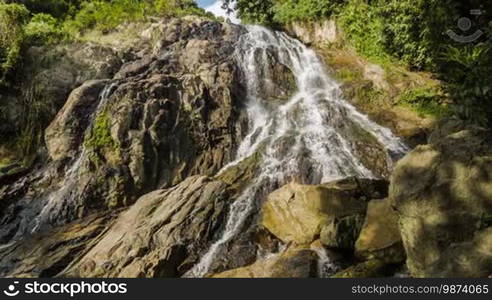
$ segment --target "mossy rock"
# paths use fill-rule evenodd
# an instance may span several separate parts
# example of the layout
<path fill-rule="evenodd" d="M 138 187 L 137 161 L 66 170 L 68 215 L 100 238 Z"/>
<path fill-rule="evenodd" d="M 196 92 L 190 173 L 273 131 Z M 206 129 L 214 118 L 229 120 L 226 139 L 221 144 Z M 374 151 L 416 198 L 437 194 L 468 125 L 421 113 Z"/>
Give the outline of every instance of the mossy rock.
<path fill-rule="evenodd" d="M 356 256 L 362 259 L 380 259 L 389 262 L 397 263 L 405 261 L 406 255 L 403 248 L 401 236 L 398 224 L 398 217 L 395 210 L 392 207 L 389 199 L 382 199 L 380 200 L 373 200 L 369 202 L 366 217 L 360 234 L 355 245 L 355 252 Z"/>
<path fill-rule="evenodd" d="M 490 131 L 475 129 L 461 131 L 441 138 L 435 138 L 433 144 L 418 147 L 399 162 L 393 174 L 390 190 L 390 198 L 398 213 L 398 221 L 407 257 L 408 268 L 414 277 L 479 277 L 488 276 L 492 269 L 492 230 L 489 217 L 492 213 L 492 136 Z"/>
<path fill-rule="evenodd" d="M 393 276 L 398 269 L 398 265 L 389 264 L 381 260 L 371 260 L 357 264 L 335 274 L 330 278 L 379 278 L 384 277 Z"/>
<path fill-rule="evenodd" d="M 347 251 L 353 251 L 355 243 L 358 237 L 363 225 L 364 221 L 364 213 L 362 213 L 335 219 L 327 226 L 323 227 L 320 233 L 320 239 L 323 245 L 324 245 L 328 248 Z"/>
<path fill-rule="evenodd" d="M 309 244 L 318 239 L 321 234 L 330 232 L 329 237 L 321 240 L 335 248 L 347 248 L 352 249 L 364 220 L 364 216 L 367 206 L 367 202 L 372 199 L 379 198 L 386 194 L 387 185 L 386 181 L 351 178 L 320 185 L 304 185 L 293 183 L 286 185 L 270 194 L 262 209 L 262 225 L 278 238 L 286 243 L 292 242 L 301 245 Z"/>

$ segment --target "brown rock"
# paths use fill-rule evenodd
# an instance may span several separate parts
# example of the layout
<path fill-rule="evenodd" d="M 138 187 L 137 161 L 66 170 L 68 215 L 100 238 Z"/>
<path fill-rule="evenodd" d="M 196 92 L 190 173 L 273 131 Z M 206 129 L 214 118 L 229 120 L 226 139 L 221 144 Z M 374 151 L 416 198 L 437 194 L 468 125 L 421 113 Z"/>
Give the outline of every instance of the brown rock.
<path fill-rule="evenodd" d="M 86 116 L 93 113 L 100 99 L 100 94 L 108 81 L 103 80 L 87 81 L 86 83 L 72 92 L 66 103 L 55 119 L 47 129 L 45 135 L 46 143 L 50 157 L 54 160 L 60 160 L 69 157 L 73 157 L 81 143 L 84 135 L 85 130 L 90 123 Z"/>
<path fill-rule="evenodd" d="M 491 227 L 492 203 L 492 137 L 489 131 L 475 129 L 461 131 L 436 140 L 433 144 L 418 147 L 398 163 L 392 178 L 390 193 L 392 204 L 397 209 L 402 237 L 407 256 L 407 265 L 412 275 L 418 277 L 477 277 L 488 276 L 492 269 L 492 231 Z"/>
<path fill-rule="evenodd" d="M 277 254 L 256 262 L 252 265 L 242 268 L 236 269 L 213 275 L 214 278 L 307 278 L 316 276 L 317 268 L 316 263 L 317 257 L 315 252 L 309 249 L 295 248 L 289 248 L 289 249 L 282 253 Z"/>
<path fill-rule="evenodd" d="M 91 247 L 98 236 L 102 232 L 110 225 L 112 218 L 112 214 L 97 214 L 59 228 L 45 234 L 39 235 L 5 246 L 0 249 L 0 273 L 2 277 L 26 277 L 31 278 L 56 276 L 60 272 L 73 260 Z"/>
<path fill-rule="evenodd" d="M 113 225 L 87 253 L 64 271 L 61 276 L 80 277 L 176 277 L 181 275 L 186 271 L 182 265 L 185 261 L 190 264 L 198 259 L 198 254 L 207 249 L 216 234 L 221 227 L 226 212 L 228 197 L 225 184 L 218 181 L 213 181 L 206 177 L 195 176 L 189 178 L 177 186 L 167 190 L 158 190 L 144 196 L 127 211 L 120 215 Z"/>
<path fill-rule="evenodd" d="M 356 229 L 352 225 L 357 227 L 357 223 L 351 223 L 351 219 L 363 220 L 368 200 L 375 198 L 384 197 L 386 185 L 383 181 L 360 180 L 352 178 L 316 186 L 309 186 L 291 183 L 270 194 L 262 209 L 262 225 L 285 243 L 293 242 L 300 245 L 307 245 L 316 240 L 325 229 L 330 232 L 322 242 L 331 246 L 344 248 L 347 243 L 353 245 L 363 222 Z M 352 239 L 340 236 L 346 234 L 347 230 L 331 230 L 325 228 L 343 228 L 342 222 L 354 233 Z M 340 240 L 347 241 L 351 242 L 345 242 L 341 245 Z"/>
<path fill-rule="evenodd" d="M 398 218 L 390 203 L 389 199 L 373 200 L 369 202 L 365 221 L 360 234 L 355 245 L 355 251 L 357 256 L 367 259 L 373 259 L 377 258 L 392 262 L 399 262 L 405 260 L 405 255 L 402 243 L 400 231 L 398 225 Z"/>

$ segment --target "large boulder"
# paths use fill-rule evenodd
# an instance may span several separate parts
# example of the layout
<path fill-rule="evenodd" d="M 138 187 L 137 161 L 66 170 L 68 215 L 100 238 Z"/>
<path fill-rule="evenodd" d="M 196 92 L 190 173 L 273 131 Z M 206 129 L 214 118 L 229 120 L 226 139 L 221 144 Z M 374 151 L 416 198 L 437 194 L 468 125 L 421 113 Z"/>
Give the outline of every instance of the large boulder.
<path fill-rule="evenodd" d="M 399 162 L 393 174 L 390 191 L 391 204 L 397 209 L 403 242 L 408 257 L 407 264 L 412 275 L 418 277 L 476 277 L 489 276 L 492 271 L 492 134 L 485 130 L 474 129 L 461 131 L 441 138 L 436 138 L 432 144 L 418 147 Z"/>
<path fill-rule="evenodd" d="M 118 217 L 114 224 L 99 239 L 84 256 L 68 267 L 60 276 L 77 277 L 146 277 L 176 277 L 181 275 L 198 260 L 203 251 L 207 250 L 211 242 L 221 229 L 228 205 L 227 185 L 219 181 L 214 181 L 204 176 L 195 176 L 187 179 L 177 186 L 166 190 L 157 190 L 142 197 L 129 209 Z"/>
<path fill-rule="evenodd" d="M 268 257 L 258 261 L 251 265 L 246 267 L 226 271 L 212 276 L 215 278 L 305 278 L 316 277 L 317 273 L 317 256 L 315 252 L 309 249 L 299 248 L 294 247 L 285 251 Z"/>
<path fill-rule="evenodd" d="M 301 245 L 306 245 L 311 243 L 321 236 L 323 244 L 332 248 L 352 248 L 362 225 L 368 201 L 372 199 L 385 198 L 387 185 L 384 181 L 363 179 L 349 178 L 330 183 L 314 186 L 291 183 L 270 194 L 262 209 L 262 225 L 277 237 L 285 243 L 293 243 Z"/>
<path fill-rule="evenodd" d="M 80 87 L 72 91 L 72 92 L 63 108 L 58 114 L 56 118 L 46 130 L 45 135 L 46 143 L 50 157 L 54 160 L 60 160 L 69 157 L 74 157 L 78 148 L 82 142 L 84 137 L 84 132 L 89 125 L 89 119 L 85 116 L 93 114 L 99 102 L 101 92 L 107 83 L 107 80 L 95 80 L 86 82 Z"/>
<path fill-rule="evenodd" d="M 334 20 L 325 20 L 323 21 L 315 22 L 295 21 L 287 25 L 285 29 L 292 35 L 299 39 L 303 42 L 307 44 L 313 44 L 316 46 L 320 46 L 326 43 L 334 43 L 338 41 L 341 37 L 339 28 L 337 26 Z"/>
<path fill-rule="evenodd" d="M 373 200 L 369 202 L 364 224 L 355 245 L 355 252 L 358 257 L 365 259 L 381 259 L 390 262 L 399 262 L 404 261 L 405 257 L 400 231 L 398 225 L 398 218 L 396 213 L 392 207 L 389 199 L 381 199 L 379 200 Z"/>
<path fill-rule="evenodd" d="M 5 111 L 0 118 L 0 132 L 6 136 L 14 136 L 27 127 L 25 113 L 36 107 L 36 116 L 39 123 L 34 125 L 45 128 L 64 104 L 72 90 L 82 85 L 85 81 L 111 78 L 122 64 L 122 54 L 115 51 L 110 47 L 103 45 L 87 42 L 89 43 L 75 43 L 55 46 L 51 45 L 29 48 L 24 56 L 23 66 L 19 71 L 18 89 L 2 90 L 0 94 L 0 110 Z M 0 143 L 9 146 L 6 139 Z"/>

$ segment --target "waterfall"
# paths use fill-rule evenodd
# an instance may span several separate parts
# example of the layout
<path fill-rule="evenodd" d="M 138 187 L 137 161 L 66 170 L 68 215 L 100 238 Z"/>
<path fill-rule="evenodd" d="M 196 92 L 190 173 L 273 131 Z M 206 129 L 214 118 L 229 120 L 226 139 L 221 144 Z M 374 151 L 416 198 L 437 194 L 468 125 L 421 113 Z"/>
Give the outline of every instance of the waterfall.
<path fill-rule="evenodd" d="M 389 129 L 382 127 L 371 121 L 343 99 L 339 85 L 327 75 L 322 63 L 315 53 L 300 42 L 280 32 L 274 32 L 259 26 L 247 26 L 248 32 L 242 36 L 237 45 L 236 58 L 243 74 L 247 89 L 247 111 L 249 122 L 249 131 L 238 149 L 236 159 L 224 168 L 222 172 L 242 162 L 256 153 L 261 153 L 261 160 L 258 167 L 258 175 L 231 205 L 222 235 L 208 250 L 199 261 L 184 277 L 202 277 L 210 272 L 213 264 L 229 242 L 241 232 L 247 219 L 265 196 L 276 188 L 292 180 L 298 180 L 308 184 L 318 184 L 352 176 L 371 178 L 377 177 L 359 160 L 352 144 L 358 137 L 350 133 L 349 127 L 355 126 L 370 135 L 388 150 L 388 158 L 402 156 L 408 150 L 403 142 L 392 134 Z M 297 91 L 287 101 L 268 101 L 262 94 L 263 87 L 271 87 L 274 83 L 270 68 L 272 55 L 276 62 L 285 66 L 294 74 Z"/>
<path fill-rule="evenodd" d="M 10 224 L 16 227 L 16 236 L 22 236 L 27 232 L 34 234 L 52 225 L 57 225 L 58 219 L 61 215 L 65 215 L 66 218 L 64 222 L 70 221 L 71 217 L 76 214 L 76 210 L 79 204 L 80 192 L 77 188 L 81 183 L 80 181 L 82 168 L 89 160 L 88 152 L 83 142 L 79 147 L 77 155 L 71 162 L 66 165 L 65 175 L 62 182 L 59 183 L 57 188 L 51 191 L 41 198 L 34 205 L 28 206 L 20 214 L 16 224 Z M 88 116 L 89 120 L 87 128 L 85 130 L 85 136 L 93 129 L 95 120 L 98 113 L 103 110 L 109 100 L 110 96 L 117 86 L 116 82 L 106 85 L 99 95 L 99 102 L 92 114 Z M 23 201 L 30 201 L 28 196 Z"/>

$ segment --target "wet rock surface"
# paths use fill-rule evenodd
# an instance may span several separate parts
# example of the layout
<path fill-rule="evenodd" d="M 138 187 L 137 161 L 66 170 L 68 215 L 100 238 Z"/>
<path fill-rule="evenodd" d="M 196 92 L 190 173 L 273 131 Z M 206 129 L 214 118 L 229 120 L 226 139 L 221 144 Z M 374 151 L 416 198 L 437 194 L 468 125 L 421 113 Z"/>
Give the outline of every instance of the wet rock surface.
<path fill-rule="evenodd" d="M 137 54 L 131 48 L 112 50 L 112 53 L 125 53 L 130 59 L 121 68 L 113 79 L 87 81 L 80 87 L 74 90 L 45 134 L 50 162 L 34 171 L 21 181 L 0 190 L 0 200 L 7 206 L 0 214 L 1 225 L 0 237 L 4 242 L 20 239 L 24 234 L 40 232 L 72 221 L 98 211 L 131 205 L 142 195 L 153 190 L 178 184 L 190 176 L 199 174 L 213 175 L 231 160 L 242 133 L 241 100 L 242 90 L 236 67 L 232 58 L 235 43 L 244 30 L 239 26 L 211 22 L 199 19 L 167 20 L 149 26 L 149 39 L 161 41 L 154 45 L 141 37 L 135 47 L 140 47 Z M 103 72 L 96 54 L 92 63 L 101 70 L 95 78 L 111 73 Z"/>
<path fill-rule="evenodd" d="M 312 278 L 317 276 L 317 257 L 315 252 L 309 249 L 293 248 L 278 254 L 274 254 L 267 258 L 260 260 L 249 266 L 224 272 L 211 276 L 214 278 Z"/>
<path fill-rule="evenodd" d="M 446 128 L 432 136 L 431 145 L 419 147 L 401 161 L 392 177 L 391 192 L 388 200 L 388 182 L 394 163 L 407 149 L 390 131 L 369 120 L 343 99 L 338 85 L 322 71 L 322 65 L 312 51 L 286 35 L 258 27 L 246 27 L 191 17 L 127 25 L 134 34 L 127 37 L 124 27 L 101 37 L 100 43 L 73 44 L 53 52 L 67 55 L 33 75 L 38 80 L 53 78 L 53 86 L 40 89 L 56 103 L 51 123 L 44 132 L 44 144 L 30 169 L 14 162 L 0 168 L 0 276 L 19 277 L 287 277 L 362 277 L 393 276 L 406 258 L 412 276 L 486 276 L 491 274 L 490 223 L 490 134 L 476 129 L 453 134 Z M 319 31 L 334 33 L 332 24 L 325 24 Z M 320 34 L 313 32 L 311 39 L 318 39 Z"/>
<path fill-rule="evenodd" d="M 43 278 L 56 276 L 60 272 L 73 260 L 93 245 L 93 241 L 110 225 L 117 213 L 106 213 L 93 215 L 86 218 L 37 236 L 29 237 L 20 242 L 2 246 L 0 253 L 0 276 L 5 277 L 19 277 L 34 278 L 39 277 Z"/>
<path fill-rule="evenodd" d="M 157 190 L 142 197 L 127 211 L 121 214 L 110 228 L 99 237 L 97 241 L 86 254 L 59 275 L 66 277 L 118 277 L 129 278 L 142 277 L 146 278 L 163 277 L 180 277 L 198 258 L 200 253 L 207 248 L 220 231 L 230 199 L 227 193 L 227 186 L 223 183 L 206 177 L 196 176 L 187 179 L 177 186 L 167 190 Z"/>

